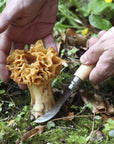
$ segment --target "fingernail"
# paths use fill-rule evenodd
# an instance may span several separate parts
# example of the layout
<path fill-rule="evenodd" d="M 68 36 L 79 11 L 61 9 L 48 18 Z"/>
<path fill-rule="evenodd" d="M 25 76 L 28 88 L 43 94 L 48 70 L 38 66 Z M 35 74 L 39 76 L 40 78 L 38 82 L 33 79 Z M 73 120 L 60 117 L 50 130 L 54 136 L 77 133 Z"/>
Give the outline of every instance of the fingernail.
<path fill-rule="evenodd" d="M 86 54 L 82 55 L 80 59 L 81 63 L 86 64 L 88 64 L 88 62 Z"/>

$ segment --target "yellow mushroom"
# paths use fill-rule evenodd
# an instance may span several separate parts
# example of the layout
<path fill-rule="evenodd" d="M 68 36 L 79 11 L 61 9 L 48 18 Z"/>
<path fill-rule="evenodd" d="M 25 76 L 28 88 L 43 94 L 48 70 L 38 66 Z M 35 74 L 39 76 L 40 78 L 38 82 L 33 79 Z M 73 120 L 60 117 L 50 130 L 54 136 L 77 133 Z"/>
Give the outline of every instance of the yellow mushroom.
<path fill-rule="evenodd" d="M 29 51 L 25 50 L 17 50 L 19 49 L 12 51 L 12 52 L 7 58 L 7 63 L 6 68 L 11 71 L 10 79 L 11 78 L 12 79 L 19 84 L 27 84 L 29 90 L 31 95 L 31 104 L 33 107 L 31 111 L 32 115 L 36 118 L 35 119 L 39 117 L 47 111 L 54 105 L 55 101 L 53 96 L 53 92 L 51 86 L 50 79 L 54 79 L 59 73 L 62 66 L 62 61 L 57 52 L 51 47 L 48 48 L 50 49 L 45 49 L 41 40 L 39 40 L 33 45 L 31 45 L 31 47 Z"/>

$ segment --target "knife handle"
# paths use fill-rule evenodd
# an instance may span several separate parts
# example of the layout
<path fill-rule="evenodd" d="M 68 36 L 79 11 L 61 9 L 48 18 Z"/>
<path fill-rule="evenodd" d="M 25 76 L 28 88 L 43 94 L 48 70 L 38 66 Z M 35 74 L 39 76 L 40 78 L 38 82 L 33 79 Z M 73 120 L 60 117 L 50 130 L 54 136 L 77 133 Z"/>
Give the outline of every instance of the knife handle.
<path fill-rule="evenodd" d="M 86 81 L 84 80 L 88 79 L 89 75 L 91 71 L 94 67 L 96 65 L 87 65 L 81 64 L 81 66 L 76 70 L 77 71 L 73 74 L 78 77 L 83 81 Z"/>

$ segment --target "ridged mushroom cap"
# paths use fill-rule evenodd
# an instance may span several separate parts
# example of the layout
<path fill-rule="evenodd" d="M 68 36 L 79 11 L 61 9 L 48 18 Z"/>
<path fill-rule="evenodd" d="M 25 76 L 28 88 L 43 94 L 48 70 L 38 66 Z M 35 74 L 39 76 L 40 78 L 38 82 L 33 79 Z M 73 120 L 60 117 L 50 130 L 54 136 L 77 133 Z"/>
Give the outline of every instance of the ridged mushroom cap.
<path fill-rule="evenodd" d="M 33 84 L 37 85 L 41 85 L 48 82 L 50 79 L 54 79 L 59 73 L 62 66 L 62 61 L 57 52 L 51 47 L 48 48 L 50 49 L 45 49 L 41 40 L 39 40 L 33 45 L 31 45 L 31 47 L 29 51 L 25 50 L 13 50 L 11 54 L 7 57 L 7 63 L 6 68 L 11 71 L 11 73 L 10 78 L 12 79 L 19 84 L 25 84 L 29 85 Z"/>

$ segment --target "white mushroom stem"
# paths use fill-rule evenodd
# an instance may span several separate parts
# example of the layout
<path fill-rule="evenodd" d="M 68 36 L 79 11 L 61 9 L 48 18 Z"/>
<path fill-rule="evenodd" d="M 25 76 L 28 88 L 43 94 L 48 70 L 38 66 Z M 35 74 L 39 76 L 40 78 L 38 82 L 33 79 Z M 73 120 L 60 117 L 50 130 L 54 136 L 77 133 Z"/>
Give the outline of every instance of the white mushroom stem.
<path fill-rule="evenodd" d="M 32 108 L 31 113 L 35 118 L 36 119 L 39 117 L 51 108 L 55 103 L 54 96 L 53 98 L 53 93 L 50 82 L 47 83 L 49 84 L 39 85 L 38 86 L 33 84 L 32 85 L 28 85 L 29 90 L 31 95 L 31 105 L 33 106 L 33 110 Z"/>

